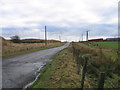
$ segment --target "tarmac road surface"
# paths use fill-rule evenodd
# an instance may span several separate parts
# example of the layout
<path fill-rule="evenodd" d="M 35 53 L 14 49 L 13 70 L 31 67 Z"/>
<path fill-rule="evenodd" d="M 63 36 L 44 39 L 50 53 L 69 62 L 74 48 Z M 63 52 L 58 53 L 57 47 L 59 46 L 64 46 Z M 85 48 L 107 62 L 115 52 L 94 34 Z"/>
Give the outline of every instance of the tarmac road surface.
<path fill-rule="evenodd" d="M 22 55 L 14 56 L 15 57 L 4 58 L 2 61 L 2 88 L 22 88 L 29 83 L 33 81 L 42 67 L 48 62 L 53 59 L 56 54 L 65 48 L 69 46 L 70 43 L 66 43 L 64 46 L 48 49 L 39 51 L 26 54 Z"/>

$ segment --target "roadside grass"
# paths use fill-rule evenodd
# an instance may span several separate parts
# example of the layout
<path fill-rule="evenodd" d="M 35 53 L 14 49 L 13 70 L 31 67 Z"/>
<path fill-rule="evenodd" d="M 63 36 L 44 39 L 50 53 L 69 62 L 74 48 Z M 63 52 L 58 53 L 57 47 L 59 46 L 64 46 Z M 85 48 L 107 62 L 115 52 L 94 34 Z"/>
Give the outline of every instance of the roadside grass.
<path fill-rule="evenodd" d="M 38 48 L 35 48 L 31 49 L 33 48 L 24 50 L 19 50 L 8 52 L 2 54 L 2 58 L 7 58 L 7 57 L 19 55 L 28 53 L 35 52 L 41 50 L 53 48 L 58 47 L 64 45 L 64 43 L 60 43 L 55 45 L 54 44 L 49 46 L 49 45 L 47 46 L 43 46 Z M 4 52 L 4 48 L 2 51 Z"/>
<path fill-rule="evenodd" d="M 56 55 L 56 57 L 45 66 L 41 72 L 40 77 L 39 75 L 38 80 L 29 88 L 49 88 L 51 84 L 51 78 L 50 78 L 52 74 L 53 70 L 56 66 L 57 62 L 56 60 L 65 52 L 63 51 L 60 52 L 60 53 Z"/>
<path fill-rule="evenodd" d="M 76 61 L 74 60 L 72 52 L 68 49 L 70 48 L 66 48 L 57 55 L 56 56 L 53 60 L 46 65 L 41 72 L 41 73 L 38 79 L 32 86 L 28 88 L 28 90 L 34 88 L 80 88 L 80 80 L 81 80 L 79 75 L 77 73 L 77 68 Z"/>
<path fill-rule="evenodd" d="M 51 84 L 50 77 L 53 71 L 53 69 L 56 65 L 56 59 L 53 60 L 47 64 L 41 72 L 40 77 L 39 75 L 38 80 L 29 88 L 49 88 L 49 87 Z"/>
<path fill-rule="evenodd" d="M 78 65 L 78 61 L 84 60 L 81 58 L 77 58 L 76 60 L 76 56 L 73 55 L 75 54 L 79 56 L 77 57 L 87 56 L 89 60 L 88 61 L 87 71 L 84 83 L 84 87 L 87 88 L 97 88 L 98 79 L 99 75 L 100 72 L 104 72 L 106 73 L 106 77 L 104 87 L 107 88 L 119 88 L 120 80 L 120 62 L 119 60 L 115 60 L 114 62 L 113 58 L 110 57 L 105 55 L 103 50 L 105 49 L 101 48 L 95 47 L 92 46 L 91 48 L 91 44 L 87 43 L 72 43 L 69 47 L 65 49 L 58 54 L 57 54 L 55 58 L 45 66 L 41 72 L 39 77 L 37 81 L 30 87 L 27 89 L 42 88 L 48 89 L 57 88 L 80 88 L 81 86 L 81 78 L 82 68 Z M 78 54 L 74 53 L 73 50 L 73 46 L 77 51 L 75 51 L 80 53 Z M 78 69 L 81 72 L 79 73 L 78 74 Z"/>
<path fill-rule="evenodd" d="M 52 42 L 48 42 L 46 46 L 45 43 L 13 43 L 12 41 L 8 40 L 5 39 L 0 37 L 1 43 L 1 47 L 3 48 L 0 48 L 1 53 L 2 55 L 0 57 L 3 58 L 1 57 L 5 58 L 11 56 L 13 56 L 27 53 L 41 50 L 55 47 L 61 46 L 65 44 L 66 43 L 56 42 L 54 39 Z M 29 38 L 28 41 L 31 41 Z"/>

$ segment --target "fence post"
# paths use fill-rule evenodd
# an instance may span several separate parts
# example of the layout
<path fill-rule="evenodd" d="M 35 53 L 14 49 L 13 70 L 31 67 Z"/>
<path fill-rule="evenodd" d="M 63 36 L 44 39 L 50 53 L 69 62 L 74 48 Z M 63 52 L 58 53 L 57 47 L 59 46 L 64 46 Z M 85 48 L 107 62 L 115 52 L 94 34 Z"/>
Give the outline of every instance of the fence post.
<path fill-rule="evenodd" d="M 85 62 L 83 67 L 82 74 L 81 87 L 82 90 L 83 90 L 84 86 L 85 75 L 87 70 L 87 63 L 88 59 L 86 58 L 84 58 Z"/>
<path fill-rule="evenodd" d="M 103 72 L 101 72 L 99 76 L 98 85 L 98 90 L 103 90 L 104 86 L 105 77 L 105 73 Z"/>
<path fill-rule="evenodd" d="M 73 55 L 75 58 L 75 50 L 74 46 L 72 46 L 73 48 Z"/>

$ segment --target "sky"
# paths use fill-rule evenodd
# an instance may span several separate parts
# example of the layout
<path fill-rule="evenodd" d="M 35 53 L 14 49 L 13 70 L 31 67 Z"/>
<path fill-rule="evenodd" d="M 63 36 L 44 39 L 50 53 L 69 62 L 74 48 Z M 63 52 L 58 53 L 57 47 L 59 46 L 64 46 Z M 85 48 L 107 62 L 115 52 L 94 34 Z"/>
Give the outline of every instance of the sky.
<path fill-rule="evenodd" d="M 48 39 L 54 39 L 59 40 L 61 36 L 61 41 L 75 41 L 82 40 L 82 33 L 84 36 L 84 41 L 86 38 L 85 39 L 86 33 L 86 31 L 89 30 L 89 39 L 100 38 L 104 38 L 117 37 L 118 33 L 118 1 L 120 0 L 0 0 L 0 35 L 7 39 L 14 35 L 19 35 L 21 39 L 29 38 L 44 39 L 44 30 L 45 24 L 47 27 L 47 33 Z"/>

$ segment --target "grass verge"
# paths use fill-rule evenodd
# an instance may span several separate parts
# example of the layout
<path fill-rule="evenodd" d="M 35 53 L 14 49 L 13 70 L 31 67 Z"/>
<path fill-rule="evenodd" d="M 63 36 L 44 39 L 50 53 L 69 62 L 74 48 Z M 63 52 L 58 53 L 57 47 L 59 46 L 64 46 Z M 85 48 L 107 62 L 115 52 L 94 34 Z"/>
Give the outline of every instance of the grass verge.
<path fill-rule="evenodd" d="M 47 49 L 58 47 L 62 46 L 63 45 L 65 44 L 59 44 L 61 45 L 50 47 L 40 48 L 27 50 L 21 51 L 12 52 L 3 54 L 2 57 L 2 58 L 6 58 L 11 56 L 15 56 L 24 54 L 38 51 L 42 50 Z"/>
<path fill-rule="evenodd" d="M 94 47 L 92 47 L 88 45 L 90 43 L 72 43 L 68 48 L 62 51 L 57 55 L 56 56 L 53 60 L 46 65 L 41 72 L 41 73 L 38 79 L 29 89 L 38 88 L 47 88 L 45 89 L 52 88 L 80 88 L 81 86 L 81 81 L 82 67 L 84 63 L 84 58 L 83 60 L 82 56 L 88 56 L 88 60 L 87 71 L 85 78 L 84 85 L 85 88 L 97 88 L 98 86 L 98 79 L 100 72 L 105 72 L 106 76 L 105 82 L 104 84 L 104 88 L 119 88 L 120 80 L 120 70 L 119 72 L 120 66 L 120 61 L 115 61 L 111 58 L 107 56 L 104 55 L 102 49 L 103 51 L 102 47 L 101 49 Z M 75 48 L 75 53 L 74 51 Z M 79 70 L 79 74 L 78 72 Z"/>
<path fill-rule="evenodd" d="M 66 48 L 57 55 L 56 56 L 53 60 L 46 65 L 41 72 L 41 73 L 38 79 L 29 89 L 36 88 L 80 88 L 80 77 L 77 73 L 77 67 L 76 62 L 73 57 L 73 55 L 70 51 L 70 48 Z"/>
<path fill-rule="evenodd" d="M 41 72 L 41 73 L 38 79 L 30 88 L 49 88 L 51 84 L 51 82 L 50 78 L 53 72 L 53 70 L 56 66 L 57 62 L 57 60 L 64 52 L 64 50 L 62 51 L 58 54 L 57 54 L 55 58 L 45 66 Z"/>

